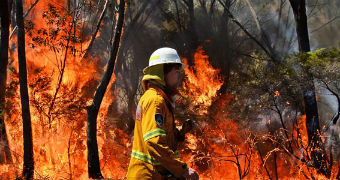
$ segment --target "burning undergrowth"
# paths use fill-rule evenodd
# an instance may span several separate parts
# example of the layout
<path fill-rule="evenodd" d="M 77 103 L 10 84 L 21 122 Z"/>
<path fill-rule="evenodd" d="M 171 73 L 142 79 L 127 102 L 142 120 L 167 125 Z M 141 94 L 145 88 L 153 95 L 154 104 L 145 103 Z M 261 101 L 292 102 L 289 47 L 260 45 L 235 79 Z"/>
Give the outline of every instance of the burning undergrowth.
<path fill-rule="evenodd" d="M 96 87 L 103 68 L 100 67 L 99 59 L 90 56 L 87 60 L 83 57 L 90 40 L 84 37 L 81 30 L 85 22 L 79 15 L 79 9 L 73 12 L 68 12 L 60 5 L 65 1 L 56 1 L 52 4 L 45 2 L 39 2 L 33 16 L 25 21 L 26 33 L 26 48 L 29 93 L 32 122 L 32 128 L 35 169 L 35 179 L 87 179 L 86 119 L 86 106 Z M 0 177 L 4 179 L 14 179 L 21 176 L 23 159 L 23 151 L 22 126 L 18 81 L 18 73 L 17 54 L 13 53 L 8 80 L 7 97 L 7 108 L 6 121 L 8 138 L 14 163 L 0 166 L 1 171 Z M 125 174 L 125 169 L 123 164 L 127 164 L 127 158 L 120 156 L 125 154 L 129 145 L 124 139 L 128 139 L 126 134 L 112 127 L 106 118 L 108 109 L 114 99 L 114 92 L 108 92 L 103 101 L 98 118 L 98 143 L 102 168 L 105 175 L 116 178 L 123 178 Z M 112 79 L 108 88 L 111 88 L 115 78 Z M 16 40 L 14 36 L 12 40 L 14 44 Z M 73 19 L 70 13 L 74 13 Z"/>
<path fill-rule="evenodd" d="M 280 92 L 276 90 L 269 94 L 268 97 L 270 103 L 258 106 L 262 112 L 253 120 L 254 122 L 244 119 L 236 113 L 241 110 L 235 110 L 239 103 L 236 99 L 238 94 L 216 94 L 223 83 L 219 70 L 212 67 L 209 62 L 209 56 L 204 52 L 203 47 L 199 47 L 194 55 L 193 66 L 185 69 L 186 75 L 186 79 L 183 90 L 184 100 L 184 107 L 179 107 L 186 112 L 179 113 L 179 116 L 186 114 L 183 118 L 193 118 L 196 122 L 196 129 L 192 133 L 187 135 L 186 144 L 182 148 L 181 152 L 185 161 L 200 172 L 201 178 L 206 179 L 271 179 L 275 178 L 290 179 L 307 179 L 311 178 L 328 179 L 315 169 L 317 162 L 312 162 L 313 151 L 322 151 L 320 150 L 314 150 L 312 146 L 308 141 L 306 123 L 306 117 L 290 109 L 290 102 L 281 96 Z M 337 165 L 332 166 L 332 157 L 330 157 L 329 173 L 335 175 L 337 170 Z M 267 120 L 265 124 L 261 125 L 263 120 Z M 284 106 L 280 105 L 281 101 Z"/>
<path fill-rule="evenodd" d="M 229 113 L 228 108 L 232 104 L 234 97 L 228 94 L 217 94 L 223 83 L 223 79 L 219 69 L 215 69 L 209 62 L 209 57 L 205 52 L 203 47 L 199 47 L 194 54 L 193 66 L 185 68 L 186 78 L 183 90 L 185 108 L 181 107 L 182 110 L 187 109 L 181 114 L 186 114 L 185 118 L 193 118 L 196 122 L 196 128 L 193 133 L 187 134 L 185 146 L 183 146 L 181 152 L 185 161 L 191 166 L 198 170 L 202 179 L 241 179 L 246 177 L 250 174 L 256 174 L 260 166 L 254 161 L 256 155 L 254 150 L 255 142 L 255 137 L 251 134 L 247 128 L 242 128 L 233 115 Z"/>
<path fill-rule="evenodd" d="M 242 121 L 234 114 L 233 105 L 236 101 L 233 94 L 216 94 L 223 83 L 223 79 L 220 74 L 220 70 L 213 68 L 209 62 L 209 56 L 205 54 L 203 47 L 199 47 L 194 55 L 193 66 L 188 66 L 185 70 L 187 78 L 184 83 L 184 87 L 181 92 L 184 97 L 177 116 L 180 122 L 182 118 L 193 118 L 196 122 L 196 128 L 191 133 L 187 134 L 185 143 L 180 144 L 180 153 L 183 160 L 190 166 L 198 170 L 201 179 L 266 179 L 278 176 L 288 179 L 306 179 L 305 171 L 314 171 L 305 163 L 294 161 L 293 152 L 303 160 L 303 152 L 309 152 L 298 147 L 307 147 L 303 116 L 296 121 L 297 125 L 293 135 L 301 145 L 289 147 L 290 139 L 284 138 L 284 130 L 277 134 L 269 133 L 264 134 L 253 132 L 247 123 Z M 78 68 L 71 65 L 83 62 L 82 55 L 76 56 L 70 54 L 74 62 L 67 65 L 65 69 L 64 79 L 59 85 L 58 76 L 53 76 L 51 72 L 58 72 L 57 68 L 48 68 L 54 66 L 39 66 L 34 64 L 34 59 L 28 59 L 33 65 L 28 69 L 29 75 L 30 99 L 32 111 L 32 121 L 36 179 L 87 179 L 86 138 L 86 104 L 89 100 L 92 86 L 96 85 L 96 76 L 83 76 L 74 70 Z M 124 179 L 126 173 L 131 151 L 131 137 L 122 130 L 117 128 L 107 115 L 109 107 L 113 101 L 114 93 L 109 91 L 100 109 L 98 127 L 98 143 L 101 168 L 105 177 Z M 23 150 L 22 145 L 22 126 L 20 122 L 20 113 L 18 89 L 18 75 L 14 66 L 11 71 L 8 91 L 9 97 L 10 110 L 7 117 L 8 135 L 14 161 L 13 164 L 0 166 L 4 173 L 0 175 L 5 178 L 13 178 L 20 176 Z M 96 65 L 82 66 L 83 73 L 92 73 L 97 70 Z M 273 98 L 280 98 L 280 92 L 273 93 Z M 59 87 L 58 95 L 54 94 Z M 40 56 L 39 60 L 47 60 Z"/>
<path fill-rule="evenodd" d="M 65 2 L 57 0 L 55 5 L 42 2 L 36 7 L 35 16 L 26 21 L 27 40 L 26 44 L 27 50 L 29 92 L 32 118 L 35 170 L 35 179 L 87 179 L 86 118 L 86 106 L 93 94 L 103 71 L 98 58 L 92 57 L 84 58 L 84 53 L 90 40 L 81 33 L 82 26 L 86 26 L 85 20 L 77 15 L 78 11 L 68 12 L 56 5 Z M 237 101 L 233 93 L 217 94 L 224 81 L 219 69 L 213 67 L 203 47 L 198 47 L 193 57 L 193 65 L 185 68 L 186 78 L 182 92 L 184 99 L 177 115 L 179 121 L 187 118 L 191 118 L 196 121 L 196 127 L 191 133 L 187 134 L 185 143 L 180 145 L 180 153 L 184 161 L 199 172 L 201 179 L 276 179 L 308 179 L 312 174 L 314 178 L 323 178 L 313 169 L 306 135 L 305 118 L 302 114 L 295 119 L 293 128 L 280 127 L 276 132 L 262 131 L 258 132 L 249 127 L 249 123 L 235 114 L 234 106 Z M 117 128 L 108 115 L 109 108 L 112 104 L 115 96 L 114 92 L 108 91 L 101 106 L 98 119 L 98 144 L 101 169 L 105 177 L 124 179 L 126 174 L 131 150 L 131 136 L 122 130 Z M 20 113 L 20 103 L 16 55 L 12 53 L 7 93 L 7 102 L 6 123 L 9 142 L 13 158 L 13 164 L 0 165 L 0 179 L 14 179 L 21 176 L 23 159 L 22 127 Z M 280 91 L 274 91 L 271 96 L 274 100 L 280 98 Z M 113 77 L 108 89 L 115 83 Z M 43 14 L 42 18 L 37 18 L 39 14 Z M 287 135 L 288 130 L 294 133 Z M 15 42 L 15 37 L 11 40 Z"/>

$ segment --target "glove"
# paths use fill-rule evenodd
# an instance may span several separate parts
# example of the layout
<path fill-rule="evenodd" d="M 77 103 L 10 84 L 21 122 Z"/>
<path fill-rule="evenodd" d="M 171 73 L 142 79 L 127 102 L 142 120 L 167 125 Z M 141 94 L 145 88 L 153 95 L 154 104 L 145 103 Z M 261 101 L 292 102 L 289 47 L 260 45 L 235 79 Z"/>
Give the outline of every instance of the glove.
<path fill-rule="evenodd" d="M 182 126 L 181 132 L 179 132 L 183 135 L 184 135 L 193 129 L 193 128 L 195 124 L 193 120 L 189 119 L 185 120 L 185 121 Z"/>
<path fill-rule="evenodd" d="M 199 180 L 199 176 L 197 172 L 193 169 L 192 168 L 188 168 L 187 170 L 183 175 L 183 177 L 187 180 Z"/>

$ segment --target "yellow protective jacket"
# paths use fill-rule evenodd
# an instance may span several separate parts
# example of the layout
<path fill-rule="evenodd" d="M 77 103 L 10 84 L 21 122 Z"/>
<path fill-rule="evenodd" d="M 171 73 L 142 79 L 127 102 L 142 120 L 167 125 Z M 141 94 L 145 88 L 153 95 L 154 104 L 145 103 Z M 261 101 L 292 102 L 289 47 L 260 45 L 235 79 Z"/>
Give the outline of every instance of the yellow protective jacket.
<path fill-rule="evenodd" d="M 175 126 L 174 121 L 173 110 L 168 98 L 162 89 L 156 86 L 151 86 L 146 91 L 141 98 L 137 107 L 132 153 L 127 175 L 127 180 L 148 180 L 180 178 L 187 169 L 186 164 L 180 160 L 176 150 L 176 146 L 177 142 L 176 138 L 178 131 Z"/>

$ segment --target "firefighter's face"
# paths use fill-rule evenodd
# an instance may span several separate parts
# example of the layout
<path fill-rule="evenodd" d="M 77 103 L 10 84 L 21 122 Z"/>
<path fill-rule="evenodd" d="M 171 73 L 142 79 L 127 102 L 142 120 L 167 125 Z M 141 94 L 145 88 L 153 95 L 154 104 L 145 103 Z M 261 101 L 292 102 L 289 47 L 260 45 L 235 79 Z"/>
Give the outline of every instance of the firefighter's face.
<path fill-rule="evenodd" d="M 182 67 L 174 67 L 165 75 L 165 79 L 168 86 L 172 88 L 176 88 L 180 86 L 184 77 L 184 69 L 183 71 Z"/>

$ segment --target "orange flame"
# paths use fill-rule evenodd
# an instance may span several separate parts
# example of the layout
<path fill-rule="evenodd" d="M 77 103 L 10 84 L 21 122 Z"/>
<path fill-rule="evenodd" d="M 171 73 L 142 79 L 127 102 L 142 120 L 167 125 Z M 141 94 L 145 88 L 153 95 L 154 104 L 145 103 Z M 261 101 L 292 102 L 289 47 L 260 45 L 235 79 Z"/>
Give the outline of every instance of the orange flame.
<path fill-rule="evenodd" d="M 80 30 L 85 21 L 79 18 L 75 24 L 65 9 L 66 0 L 56 0 L 52 1 L 39 1 L 26 19 L 26 26 L 30 30 L 26 30 L 26 52 L 32 128 L 35 169 L 35 179 L 58 179 L 62 178 L 71 179 L 87 179 L 86 120 L 86 102 L 92 98 L 95 88 L 104 69 L 99 69 L 97 58 L 83 59 L 84 52 L 91 40 L 83 38 Z M 128 139 L 126 134 L 117 130 L 107 128 L 107 117 L 108 109 L 114 99 L 114 93 L 110 91 L 111 87 L 115 80 L 114 75 L 111 80 L 101 106 L 98 117 L 98 145 L 103 175 L 117 178 L 124 178 L 125 170 L 118 171 L 121 162 L 126 162 L 128 142 L 122 142 L 124 148 L 114 146 L 114 141 L 120 138 Z M 13 106 L 6 116 L 6 128 L 14 164 L 0 165 L 0 179 L 14 179 L 22 174 L 23 152 L 22 126 L 20 112 L 20 106 L 19 87 L 9 101 Z M 8 84 L 18 82 L 17 74 L 13 71 L 9 76 Z M 17 54 L 15 53 L 10 55 L 15 61 L 11 66 L 17 69 Z M 60 84 L 59 90 L 52 108 L 51 102 Z M 34 2 L 30 0 L 25 2 L 26 9 Z M 11 42 L 16 44 L 16 37 L 12 37 Z M 67 54 L 65 50 L 68 42 L 69 44 Z M 65 67 L 63 76 L 61 72 L 64 65 Z M 63 79 L 59 85 L 61 75 Z M 74 28 L 70 29 L 72 23 Z"/>
<path fill-rule="evenodd" d="M 44 14 L 50 7 L 47 1 L 39 1 L 35 8 L 27 18 L 33 22 L 34 26 L 26 36 L 26 54 L 28 63 L 28 77 L 31 108 L 33 140 L 34 147 L 35 179 L 87 179 L 86 120 L 85 104 L 91 97 L 103 70 L 98 68 L 98 59 L 84 60 L 82 56 L 89 43 L 88 39 L 82 40 L 75 38 L 70 43 L 69 51 L 65 54 L 65 49 L 70 25 L 72 20 L 64 8 L 65 0 L 54 0 L 52 9 L 55 14 Z M 187 134 L 187 147 L 182 150 L 183 160 L 196 169 L 201 173 L 200 179 L 240 179 L 239 171 L 245 172 L 250 162 L 250 169 L 245 179 L 268 179 L 259 156 L 254 147 L 254 140 L 242 123 L 235 120 L 225 111 L 232 96 L 226 94 L 220 97 L 217 93 L 223 83 L 220 70 L 213 68 L 209 62 L 209 58 L 204 51 L 200 46 L 194 54 L 193 67 L 187 66 L 185 70 L 187 77 L 184 88 L 184 94 L 192 100 L 193 105 L 200 107 L 199 115 L 204 115 L 208 113 L 208 109 L 217 98 L 220 108 L 214 117 L 216 125 L 203 124 L 198 134 Z M 113 101 L 114 93 L 109 90 L 103 99 L 98 118 L 98 142 L 101 167 L 104 176 L 124 180 L 127 169 L 131 144 L 127 134 L 121 130 L 115 129 L 107 116 L 109 108 Z M 22 126 L 20 114 L 20 97 L 17 88 L 9 101 L 13 106 L 5 117 L 8 137 L 13 159 L 13 164 L 0 165 L 0 179 L 14 179 L 22 174 L 23 154 Z M 293 163 L 286 160 L 278 160 L 278 172 L 286 175 L 282 175 L 283 179 L 304 179 L 303 175 L 289 170 Z M 51 101 L 59 83 L 60 71 L 65 55 L 67 59 L 59 93 L 56 97 L 56 102 L 52 111 L 48 113 Z M 295 136 L 302 135 L 302 145 L 307 146 L 307 137 L 305 133 L 305 115 L 298 120 L 300 132 L 295 131 Z M 17 74 L 13 71 L 9 76 L 9 84 L 18 82 Z M 82 37 L 78 27 L 86 23 L 81 21 L 76 24 L 75 37 Z M 112 77 L 108 90 L 112 85 L 116 77 Z M 34 0 L 27 0 L 26 9 Z M 275 91 L 275 97 L 280 96 L 280 91 Z M 40 17 L 42 14 L 53 17 L 49 18 Z M 17 54 L 11 54 L 12 59 L 16 59 Z M 56 22 L 52 22 L 53 18 L 61 18 Z M 17 61 L 14 61 L 13 66 L 17 67 Z M 316 178 L 323 179 L 323 177 L 315 175 Z M 57 29 L 59 33 L 54 37 Z M 14 36 L 12 43 L 16 41 Z"/>
<path fill-rule="evenodd" d="M 202 47 L 200 45 L 195 53 L 193 63 L 195 65 L 191 68 L 186 65 L 185 72 L 187 79 L 185 82 L 184 91 L 185 91 L 185 95 L 191 98 L 193 104 L 201 107 L 201 112 L 206 113 L 208 108 L 212 103 L 214 99 L 217 95 L 217 91 L 222 87 L 223 81 L 219 74 L 220 70 L 213 68 L 209 61 L 209 57 L 205 53 Z M 183 59 L 183 62 L 187 64 L 187 59 Z"/>
<path fill-rule="evenodd" d="M 274 97 L 276 97 L 280 96 L 280 92 L 278 91 L 274 91 Z"/>

